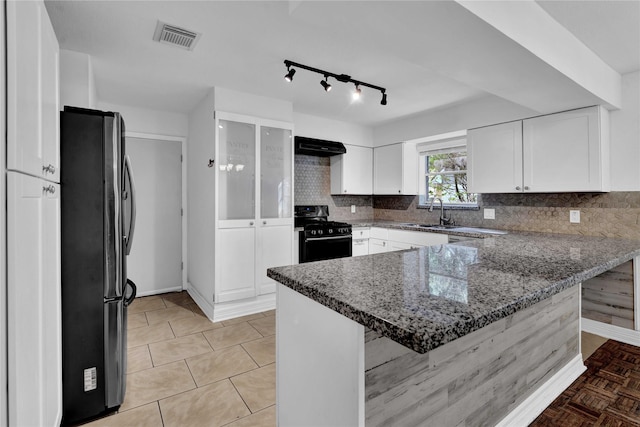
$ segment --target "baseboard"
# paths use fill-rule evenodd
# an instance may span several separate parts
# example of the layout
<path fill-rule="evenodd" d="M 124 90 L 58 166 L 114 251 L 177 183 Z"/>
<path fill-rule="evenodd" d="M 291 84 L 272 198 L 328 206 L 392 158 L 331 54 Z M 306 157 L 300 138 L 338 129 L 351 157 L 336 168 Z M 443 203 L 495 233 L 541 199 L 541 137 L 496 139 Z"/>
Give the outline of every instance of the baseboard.
<path fill-rule="evenodd" d="M 175 286 L 175 287 L 160 289 L 150 290 L 152 291 L 137 292 L 136 296 L 141 297 L 155 295 L 172 292 L 180 292 L 184 289 L 183 288 L 182 286 Z"/>
<path fill-rule="evenodd" d="M 187 281 L 187 285 L 186 289 L 189 294 L 206 316 L 209 320 L 214 321 L 214 308 L 212 304 L 198 292 L 198 290 Z"/>
<path fill-rule="evenodd" d="M 262 295 L 252 298 L 231 302 L 215 304 L 214 315 L 213 321 L 221 321 L 233 318 L 270 310 L 276 308 L 276 297 L 275 293 L 264 295 Z"/>
<path fill-rule="evenodd" d="M 595 334 L 603 337 L 626 343 L 631 345 L 640 346 L 640 331 L 636 331 L 618 326 L 607 324 L 589 319 L 583 318 L 581 320 L 582 327 L 581 325 L 582 331 Z"/>
<path fill-rule="evenodd" d="M 528 425 L 532 422 L 565 390 L 587 369 L 584 364 L 580 354 L 579 354 L 541 386 L 504 418 L 498 423 L 496 427 L 520 427 Z"/>

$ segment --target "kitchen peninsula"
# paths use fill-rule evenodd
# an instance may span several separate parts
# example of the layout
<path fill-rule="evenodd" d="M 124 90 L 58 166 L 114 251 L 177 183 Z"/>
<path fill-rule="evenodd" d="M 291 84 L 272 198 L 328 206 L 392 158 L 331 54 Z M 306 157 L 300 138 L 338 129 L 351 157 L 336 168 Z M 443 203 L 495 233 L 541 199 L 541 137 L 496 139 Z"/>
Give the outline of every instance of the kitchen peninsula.
<path fill-rule="evenodd" d="M 468 242 L 268 269 L 268 276 L 279 282 L 277 321 L 277 397 L 279 426 L 320 425 L 378 426 L 387 425 L 515 425 L 531 419 L 584 370 L 580 352 L 580 288 L 579 283 L 640 255 L 640 241 L 538 233 L 512 233 Z M 526 399 L 539 401 L 521 405 Z M 521 412 L 526 405 L 531 412 Z"/>

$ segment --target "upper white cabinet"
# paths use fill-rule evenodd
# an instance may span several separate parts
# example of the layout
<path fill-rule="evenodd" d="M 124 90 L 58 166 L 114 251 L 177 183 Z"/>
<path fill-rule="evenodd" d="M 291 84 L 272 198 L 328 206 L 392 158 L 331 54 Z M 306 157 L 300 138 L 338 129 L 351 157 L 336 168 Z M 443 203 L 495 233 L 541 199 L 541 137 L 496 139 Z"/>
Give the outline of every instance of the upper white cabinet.
<path fill-rule="evenodd" d="M 373 194 L 380 195 L 415 195 L 418 191 L 418 156 L 415 144 L 405 142 L 396 144 L 374 148 L 374 175 Z"/>
<path fill-rule="evenodd" d="M 6 3 L 7 9 L 7 137 L 7 169 L 21 171 L 59 183 L 59 48 L 57 40 L 44 5 L 41 1 L 10 1 Z"/>
<path fill-rule="evenodd" d="M 609 191 L 609 114 L 603 107 L 590 107 L 540 117 L 469 130 L 467 139 L 469 191 L 476 193 L 505 193 L 528 192 L 536 193 L 555 192 L 600 192 Z"/>
<path fill-rule="evenodd" d="M 266 269 L 274 266 L 289 265 L 293 263 L 293 155 L 292 128 L 290 124 L 220 112 L 216 112 L 216 140 L 215 267 L 215 283 L 214 287 L 215 303 L 221 303 L 254 297 L 275 292 L 275 282 L 266 277 Z"/>
<path fill-rule="evenodd" d="M 342 194 L 369 195 L 373 193 L 373 148 L 350 145 L 345 145 L 347 152 L 344 154 L 331 157 L 331 194 L 336 195 Z"/>

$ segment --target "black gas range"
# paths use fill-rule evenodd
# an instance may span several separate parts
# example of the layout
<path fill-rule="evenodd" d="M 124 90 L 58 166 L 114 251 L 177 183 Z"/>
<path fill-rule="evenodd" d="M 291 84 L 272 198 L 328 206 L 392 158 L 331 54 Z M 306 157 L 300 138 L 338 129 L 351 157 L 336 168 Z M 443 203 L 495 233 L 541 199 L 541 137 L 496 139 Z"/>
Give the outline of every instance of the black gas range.
<path fill-rule="evenodd" d="M 352 256 L 352 226 L 344 222 L 328 221 L 329 210 L 327 205 L 295 205 L 294 222 L 295 226 L 304 228 L 300 233 L 299 263 L 346 257 Z"/>

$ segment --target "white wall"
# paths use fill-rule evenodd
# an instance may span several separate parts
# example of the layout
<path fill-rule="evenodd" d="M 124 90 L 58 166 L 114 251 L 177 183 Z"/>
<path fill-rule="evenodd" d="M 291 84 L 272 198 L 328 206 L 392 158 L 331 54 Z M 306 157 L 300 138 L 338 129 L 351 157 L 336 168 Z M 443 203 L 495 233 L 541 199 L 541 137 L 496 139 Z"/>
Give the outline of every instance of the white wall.
<path fill-rule="evenodd" d="M 620 110 L 611 111 L 610 115 L 611 123 L 611 187 L 612 191 L 640 191 L 640 71 L 622 75 L 622 106 Z"/>
<path fill-rule="evenodd" d="M 0 255 L 0 426 L 8 425 L 7 402 L 7 327 L 6 323 L 7 317 L 7 311 L 6 254 L 6 208 L 0 209 Z M 6 119 L 5 102 L 0 102 L 0 199 L 4 207 L 6 207 L 6 158 L 5 154 L 6 144 Z M 0 2 L 0 99 L 6 100 L 5 85 L 6 87 L 5 63 L 6 51 L 5 40 L 5 1 Z"/>
<path fill-rule="evenodd" d="M 215 236 L 214 211 L 214 201 L 215 169 L 207 166 L 208 159 L 214 159 L 214 136 L 215 132 L 213 114 L 215 102 L 215 92 L 213 88 L 208 95 L 198 104 L 190 114 L 188 119 L 190 139 L 187 144 L 187 157 L 188 161 L 187 180 L 187 221 L 188 225 L 187 236 L 188 257 L 187 268 L 187 280 L 208 303 L 213 304 L 214 286 L 214 240 Z"/>
<path fill-rule="evenodd" d="M 188 135 L 188 116 L 184 114 L 116 104 L 107 103 L 98 101 L 96 108 L 106 111 L 120 112 L 125 121 L 126 131 L 131 132 L 146 133 L 158 135 L 185 137 Z"/>
<path fill-rule="evenodd" d="M 529 109 L 500 98 L 491 95 L 435 111 L 421 113 L 411 117 L 375 127 L 373 131 L 374 146 L 378 146 L 467 129 L 505 122 L 538 115 L 539 114 Z"/>
<path fill-rule="evenodd" d="M 288 122 L 293 122 L 293 107 L 291 102 L 270 98 L 224 88 L 215 87 L 215 110 L 257 117 Z"/>
<path fill-rule="evenodd" d="M 294 112 L 293 117 L 295 135 L 341 142 L 346 144 L 369 147 L 373 147 L 373 130 L 372 128 L 345 122 Z"/>
<path fill-rule="evenodd" d="M 87 54 L 61 49 L 60 52 L 60 104 L 62 109 L 65 105 L 86 108 L 95 108 L 96 100 L 96 93 L 91 57 Z"/>

